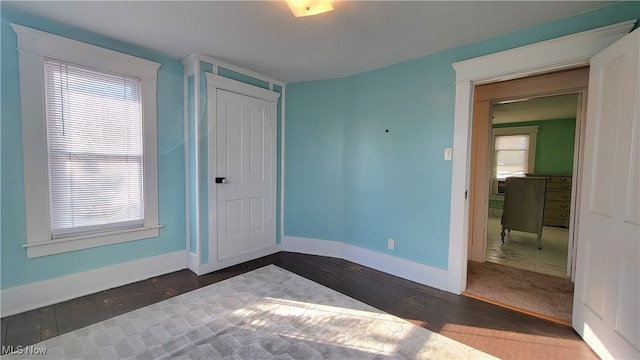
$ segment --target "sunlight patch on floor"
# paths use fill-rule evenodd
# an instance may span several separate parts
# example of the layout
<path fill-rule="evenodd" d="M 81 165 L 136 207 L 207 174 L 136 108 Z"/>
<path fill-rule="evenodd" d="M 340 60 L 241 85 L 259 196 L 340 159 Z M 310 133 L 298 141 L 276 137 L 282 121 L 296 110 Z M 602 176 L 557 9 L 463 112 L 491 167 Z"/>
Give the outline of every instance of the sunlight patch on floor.
<path fill-rule="evenodd" d="M 562 277 L 567 277 L 567 262 L 569 229 L 545 226 L 543 229 L 542 249 L 537 249 L 536 234 L 517 231 L 512 231 L 505 236 L 505 243 L 502 244 L 500 235 L 501 227 L 499 218 L 489 218 L 487 230 L 487 261 L 522 269 Z"/>
<path fill-rule="evenodd" d="M 415 328 L 405 321 L 384 312 L 374 312 L 349 308 L 310 303 L 278 298 L 267 297 L 262 300 L 234 312 L 232 316 L 250 319 L 248 323 L 252 329 L 260 328 L 269 333 L 284 337 L 291 338 L 325 344 L 332 344 L 372 354 L 392 354 L 396 352 L 399 343 L 410 338 Z M 432 341 L 437 339 L 437 335 L 433 333 L 423 339 L 421 344 L 415 343 L 413 347 L 422 350 Z"/>

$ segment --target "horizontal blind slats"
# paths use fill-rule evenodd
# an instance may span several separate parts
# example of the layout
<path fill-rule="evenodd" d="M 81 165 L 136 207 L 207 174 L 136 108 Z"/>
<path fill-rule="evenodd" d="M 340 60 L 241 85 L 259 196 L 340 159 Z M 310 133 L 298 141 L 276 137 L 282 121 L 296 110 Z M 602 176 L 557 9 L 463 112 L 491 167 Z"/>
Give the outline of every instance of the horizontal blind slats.
<path fill-rule="evenodd" d="M 143 190 L 143 168 L 141 84 L 139 79 L 101 72 L 53 60 L 47 59 L 45 63 L 45 83 L 51 207 L 51 230 L 54 237 L 91 231 L 99 231 L 126 226 L 138 226 L 144 223 Z"/>

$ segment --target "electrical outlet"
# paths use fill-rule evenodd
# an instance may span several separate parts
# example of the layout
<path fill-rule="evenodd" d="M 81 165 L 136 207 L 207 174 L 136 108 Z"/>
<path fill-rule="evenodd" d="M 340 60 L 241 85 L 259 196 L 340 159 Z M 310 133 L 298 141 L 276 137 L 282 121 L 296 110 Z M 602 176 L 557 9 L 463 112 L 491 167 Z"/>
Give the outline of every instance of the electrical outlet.
<path fill-rule="evenodd" d="M 388 243 L 387 245 L 388 249 L 393 250 L 394 250 L 395 246 L 395 240 L 391 238 L 388 239 Z"/>

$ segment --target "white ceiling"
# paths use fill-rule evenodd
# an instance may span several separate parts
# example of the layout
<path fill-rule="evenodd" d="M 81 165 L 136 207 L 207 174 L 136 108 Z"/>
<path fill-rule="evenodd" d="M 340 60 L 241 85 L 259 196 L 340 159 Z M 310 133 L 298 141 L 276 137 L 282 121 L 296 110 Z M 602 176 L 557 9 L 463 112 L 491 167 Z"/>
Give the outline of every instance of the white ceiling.
<path fill-rule="evenodd" d="M 294 18 L 284 2 L 276 1 L 25 1 L 1 1 L 2 7 L 12 9 L 46 18 L 143 47 L 179 60 L 192 52 L 209 55 L 226 62 L 249 69 L 288 83 L 347 76 L 441 51 L 565 17 L 606 5 L 609 1 L 419 1 L 410 2 L 390 1 L 335 1 L 335 11 L 312 17 Z"/>
<path fill-rule="evenodd" d="M 578 102 L 578 94 L 568 94 L 564 95 L 550 96 L 502 104 L 497 104 L 493 106 L 493 124 L 509 123 L 530 121 L 563 119 L 576 118 Z"/>

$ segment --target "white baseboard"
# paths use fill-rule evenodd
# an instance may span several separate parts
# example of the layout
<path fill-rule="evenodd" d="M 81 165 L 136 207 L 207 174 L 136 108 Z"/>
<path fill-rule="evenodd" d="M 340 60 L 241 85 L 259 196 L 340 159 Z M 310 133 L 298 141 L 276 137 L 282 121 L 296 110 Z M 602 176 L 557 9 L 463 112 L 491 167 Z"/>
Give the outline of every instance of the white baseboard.
<path fill-rule="evenodd" d="M 50 305 L 138 281 L 184 269 L 187 262 L 187 250 L 183 250 L 170 253 L 146 258 L 124 263 L 74 274 L 0 290 L 0 316 L 4 317 Z"/>
<path fill-rule="evenodd" d="M 274 245 L 267 248 L 254 252 L 242 255 L 221 261 L 211 261 L 212 257 L 214 259 L 213 254 L 210 254 L 210 262 L 207 264 L 201 264 L 199 267 L 199 273 L 196 275 L 201 275 L 205 274 L 222 269 L 235 265 L 256 259 L 265 256 L 270 255 L 282 251 L 281 245 Z"/>
<path fill-rule="evenodd" d="M 342 258 L 343 247 L 344 243 L 336 241 L 326 240 L 321 240 L 309 238 L 294 237 L 288 236 L 283 236 L 281 239 L 281 245 L 284 251 L 331 257 Z"/>
<path fill-rule="evenodd" d="M 335 241 L 283 236 L 280 244 L 258 252 L 226 260 L 218 263 L 200 264 L 197 255 L 184 250 L 115 265 L 5 289 L 0 291 L 0 316 L 5 317 L 127 284 L 187 268 L 199 275 L 207 273 L 281 251 L 285 251 L 340 258 L 425 285 L 452 292 L 457 288 L 451 285 L 459 281 L 459 274 L 448 273 L 448 271 L 348 244 Z"/>
<path fill-rule="evenodd" d="M 286 236 L 282 238 L 282 250 L 292 252 L 340 258 L 393 275 L 425 285 L 451 292 L 449 283 L 451 275 L 445 270 L 422 264 L 413 261 L 392 256 L 341 242 Z"/>
<path fill-rule="evenodd" d="M 200 272 L 200 265 L 199 256 L 189 251 L 187 251 L 187 268 L 197 275 L 202 275 L 198 272 Z"/>

